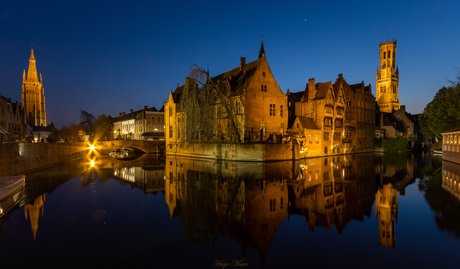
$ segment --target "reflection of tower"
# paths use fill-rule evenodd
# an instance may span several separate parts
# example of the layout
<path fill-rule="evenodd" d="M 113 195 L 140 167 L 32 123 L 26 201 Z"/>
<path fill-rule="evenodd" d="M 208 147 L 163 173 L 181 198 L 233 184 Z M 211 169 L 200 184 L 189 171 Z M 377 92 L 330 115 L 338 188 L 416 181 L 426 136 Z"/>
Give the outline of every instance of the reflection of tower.
<path fill-rule="evenodd" d="M 26 115 L 27 123 L 31 126 L 46 126 L 46 121 L 45 100 L 44 89 L 42 85 L 42 76 L 38 77 L 33 50 L 32 48 L 29 63 L 27 78 L 25 69 L 23 73 L 22 98 L 22 109 L 26 109 Z"/>
<path fill-rule="evenodd" d="M 41 214 L 43 217 L 44 208 L 45 194 L 43 194 L 35 199 L 34 203 L 25 205 L 25 217 L 27 220 L 27 214 L 29 213 L 31 225 L 31 229 L 33 233 L 34 240 L 36 239 L 36 235 L 38 228 L 39 213 L 41 208 Z"/>
<path fill-rule="evenodd" d="M 398 67 L 395 68 L 396 41 L 387 41 L 383 43 L 380 43 L 379 47 L 380 65 L 377 69 L 376 76 L 376 97 L 379 108 L 382 112 L 392 113 L 400 108 L 400 102 L 398 99 L 399 73 Z"/>
<path fill-rule="evenodd" d="M 376 217 L 379 222 L 379 245 L 387 247 L 395 247 L 395 217 L 397 222 L 398 214 L 398 194 L 396 190 L 391 183 L 386 185 L 385 185 L 377 191 L 376 198 Z"/>

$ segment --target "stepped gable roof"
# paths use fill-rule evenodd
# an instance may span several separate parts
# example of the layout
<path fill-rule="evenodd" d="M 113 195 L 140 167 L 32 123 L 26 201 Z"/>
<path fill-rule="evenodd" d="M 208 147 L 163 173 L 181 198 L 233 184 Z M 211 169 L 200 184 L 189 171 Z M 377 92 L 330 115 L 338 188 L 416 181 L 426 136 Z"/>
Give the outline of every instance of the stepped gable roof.
<path fill-rule="evenodd" d="M 319 128 L 316 124 L 313 118 L 305 117 L 298 116 L 299 119 L 304 128 L 309 129 L 319 129 Z"/>
<path fill-rule="evenodd" d="M 322 83 L 318 83 L 315 85 L 316 89 L 317 90 L 316 95 L 314 99 L 316 100 L 320 99 L 324 99 L 327 95 L 327 93 L 329 89 L 330 88 L 332 83 L 330 82 L 326 82 Z"/>
<path fill-rule="evenodd" d="M 243 89 L 247 88 L 252 76 L 253 75 L 264 58 L 260 58 L 244 65 L 242 69 L 238 67 L 226 72 L 212 78 L 212 82 L 217 84 L 221 87 L 223 82 L 225 86 L 231 88 L 226 90 L 230 90 L 231 96 L 235 96 L 243 94 Z"/>

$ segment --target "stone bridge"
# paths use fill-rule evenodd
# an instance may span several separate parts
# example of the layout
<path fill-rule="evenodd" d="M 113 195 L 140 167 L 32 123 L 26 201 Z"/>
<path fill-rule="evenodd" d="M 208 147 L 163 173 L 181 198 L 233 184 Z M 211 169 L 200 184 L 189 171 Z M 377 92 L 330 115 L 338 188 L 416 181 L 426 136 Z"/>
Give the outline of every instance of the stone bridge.
<path fill-rule="evenodd" d="M 115 150 L 122 148 L 128 148 L 137 149 L 146 153 L 165 153 L 165 141 L 153 141 L 131 140 L 114 140 L 112 141 L 105 141 L 97 142 L 96 146 L 96 150 L 102 155 L 106 155 Z"/>

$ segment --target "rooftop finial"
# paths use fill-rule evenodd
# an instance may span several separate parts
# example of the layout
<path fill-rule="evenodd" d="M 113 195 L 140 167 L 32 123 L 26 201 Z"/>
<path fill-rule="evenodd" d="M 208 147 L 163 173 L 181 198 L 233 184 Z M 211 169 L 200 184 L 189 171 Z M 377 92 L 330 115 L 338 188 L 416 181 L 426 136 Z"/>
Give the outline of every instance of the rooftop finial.
<path fill-rule="evenodd" d="M 262 30 L 262 38 L 260 50 L 258 59 L 259 57 L 259 59 L 266 56 L 265 55 L 265 54 L 263 42 L 263 27 Z"/>
<path fill-rule="evenodd" d="M 263 40 L 263 29 L 262 27 L 261 38 L 262 36 L 262 42 Z"/>

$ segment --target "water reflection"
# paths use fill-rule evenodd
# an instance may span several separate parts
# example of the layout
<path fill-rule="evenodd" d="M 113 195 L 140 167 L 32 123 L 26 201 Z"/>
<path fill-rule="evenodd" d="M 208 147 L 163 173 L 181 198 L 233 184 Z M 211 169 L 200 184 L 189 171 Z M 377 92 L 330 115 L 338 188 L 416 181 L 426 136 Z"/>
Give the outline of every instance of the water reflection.
<path fill-rule="evenodd" d="M 25 218 L 27 219 L 29 215 L 29 217 L 31 225 L 31 228 L 33 235 L 34 240 L 36 240 L 36 236 L 38 228 L 38 224 L 40 212 L 41 210 L 41 216 L 43 216 L 44 209 L 45 195 L 45 194 L 42 195 L 38 197 L 37 197 L 33 203 L 26 204 L 24 207 L 25 213 Z"/>
<path fill-rule="evenodd" d="M 124 225 L 125 214 L 117 218 L 113 208 L 124 208 L 130 211 L 141 210 L 138 215 L 155 216 L 155 221 L 161 217 L 155 210 L 146 210 L 145 205 L 156 199 L 161 202 L 155 208 L 163 206 L 163 210 L 169 210 L 169 218 L 179 220 L 187 240 L 199 245 L 205 242 L 216 242 L 220 234 L 240 245 L 242 255 L 250 255 L 256 251 L 262 265 L 273 252 L 276 233 L 282 230 L 292 236 L 316 233 L 309 242 L 293 240 L 298 250 L 308 245 L 321 245 L 321 239 L 316 235 L 332 230 L 348 236 L 363 228 L 362 235 L 367 237 L 365 225 L 372 226 L 370 235 L 375 248 L 396 247 L 396 232 L 399 219 L 406 226 L 415 225 L 398 211 L 404 212 L 403 201 L 407 189 L 414 190 L 415 178 L 420 178 L 418 187 L 435 213 L 437 227 L 459 237 L 460 233 L 459 174 L 460 168 L 443 163 L 443 170 L 436 171 L 437 167 L 429 159 L 403 155 L 379 156 L 372 154 L 359 154 L 321 158 L 307 159 L 299 161 L 261 163 L 229 162 L 173 157 L 162 158 L 154 155 L 145 155 L 135 160 L 116 160 L 107 156 L 98 156 L 92 165 L 88 162 L 73 164 L 27 175 L 26 195 L 21 205 L 21 221 L 27 220 L 27 229 L 31 229 L 35 243 L 40 242 L 38 223 L 43 231 L 46 223 L 64 223 L 74 229 L 93 229 L 101 226 L 100 234 L 110 234 L 119 232 L 111 227 Z M 51 194 L 64 182 L 79 203 L 65 216 L 56 216 L 56 198 Z M 122 188 L 130 194 L 122 196 L 118 185 L 129 186 L 137 191 Z M 154 196 L 138 196 L 139 191 L 156 195 L 155 199 L 147 200 Z M 47 205 L 46 221 L 43 222 L 45 196 Z M 137 198 L 141 201 L 148 201 L 138 210 Z M 129 239 L 133 242 L 146 241 L 143 237 Z M 126 230 L 127 235 L 138 226 L 130 226 Z M 167 217 L 165 221 L 168 225 L 174 224 Z M 401 227 L 397 233 L 406 235 Z M 375 200 L 375 219 L 372 212 Z M 136 225 L 145 221 L 140 218 Z M 361 234 L 352 234 L 354 239 Z M 111 240 L 112 236 L 107 236 L 105 240 Z M 76 180 L 67 183 L 72 177 Z"/>
<path fill-rule="evenodd" d="M 376 218 L 379 223 L 379 245 L 386 247 L 395 247 L 396 242 L 395 233 L 395 218 L 397 222 L 398 214 L 398 194 L 396 190 L 390 182 L 378 190 L 376 196 L 376 208 L 375 210 Z"/>

